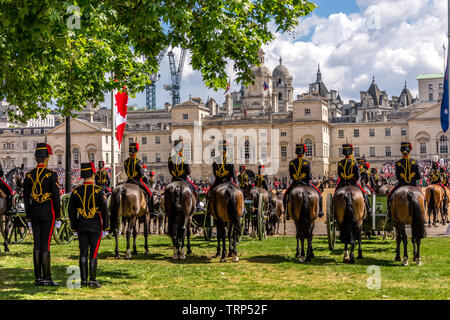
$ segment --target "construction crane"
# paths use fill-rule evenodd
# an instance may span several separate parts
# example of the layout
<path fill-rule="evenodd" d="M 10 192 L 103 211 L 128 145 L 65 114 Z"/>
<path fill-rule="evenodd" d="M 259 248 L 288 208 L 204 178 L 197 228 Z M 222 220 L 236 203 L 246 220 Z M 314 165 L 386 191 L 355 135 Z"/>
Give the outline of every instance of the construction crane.
<path fill-rule="evenodd" d="M 160 75 L 155 73 L 150 75 L 149 78 L 151 80 L 151 84 L 148 86 L 146 86 L 146 108 L 148 109 L 152 109 L 152 110 L 156 109 L 156 81 L 158 81 L 160 77 Z M 168 47 L 167 47 L 160 51 L 160 52 L 157 57 L 157 60 L 159 66 L 168 49 Z"/>
<path fill-rule="evenodd" d="M 172 49 L 168 54 L 169 62 L 171 74 L 171 85 L 165 85 L 164 88 L 169 91 L 171 91 L 172 99 L 172 107 L 180 103 L 180 87 L 185 58 L 186 54 L 186 50 L 181 48 L 181 52 L 180 59 L 178 65 L 178 69 L 176 69 L 175 57 Z"/>

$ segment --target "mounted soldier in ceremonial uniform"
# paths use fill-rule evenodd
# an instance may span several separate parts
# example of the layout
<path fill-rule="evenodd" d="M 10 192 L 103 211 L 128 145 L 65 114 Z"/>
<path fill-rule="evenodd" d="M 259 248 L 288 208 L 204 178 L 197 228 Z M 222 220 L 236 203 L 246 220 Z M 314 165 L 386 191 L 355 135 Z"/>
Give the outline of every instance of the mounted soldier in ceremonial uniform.
<path fill-rule="evenodd" d="M 221 141 L 219 145 L 222 150 L 222 155 L 215 158 L 214 162 L 212 166 L 213 172 L 215 178 L 214 182 L 209 189 L 209 195 L 212 191 L 217 185 L 228 182 L 231 182 L 237 186 L 238 186 L 234 168 L 233 159 L 227 155 L 227 141 Z"/>
<path fill-rule="evenodd" d="M 300 185 L 310 186 L 311 187 L 318 192 L 319 198 L 319 217 L 323 217 L 322 202 L 322 196 L 319 190 L 311 182 L 312 177 L 311 168 L 311 163 L 304 158 L 306 151 L 306 144 L 296 144 L 295 152 L 297 157 L 289 162 L 289 172 L 290 176 L 293 181 L 286 191 L 283 197 L 284 208 L 287 208 L 287 203 L 289 195 L 292 189 L 297 186 Z"/>
<path fill-rule="evenodd" d="M 106 194 L 111 193 L 111 188 L 110 190 L 111 182 L 109 176 L 105 169 L 105 162 L 103 161 L 99 161 L 98 166 L 98 170 L 95 175 L 95 184 L 103 188 L 103 189 Z"/>
<path fill-rule="evenodd" d="M 396 177 L 398 182 L 388 195 L 388 213 L 390 216 L 390 209 L 392 201 L 392 195 L 396 190 L 402 186 L 412 186 L 417 187 L 417 183 L 421 178 L 420 170 L 418 162 L 415 160 L 410 158 L 410 153 L 412 150 L 412 146 L 410 142 L 402 142 L 400 150 L 403 156 L 400 160 L 396 161 L 395 166 Z"/>
<path fill-rule="evenodd" d="M 243 165 L 242 164 L 239 168 L 239 174 L 237 178 L 239 183 L 240 188 L 243 189 L 249 184 L 249 177 L 246 171 L 246 167 Z"/>
<path fill-rule="evenodd" d="M 83 184 L 74 188 L 71 194 L 68 209 L 71 227 L 78 235 L 80 254 L 79 262 L 81 278 L 81 286 L 86 287 L 101 288 L 96 279 L 97 269 L 97 256 L 103 232 L 109 231 L 109 218 L 106 200 L 106 195 L 102 187 L 94 184 L 94 176 L 95 172 L 94 163 L 81 163 L 81 178 L 84 179 Z M 88 266 L 88 253 L 89 255 L 89 269 Z M 88 269 L 89 271 L 89 283 L 88 280 Z"/>
<path fill-rule="evenodd" d="M 6 196 L 6 211 L 9 212 L 11 211 L 12 207 L 12 199 L 13 191 L 11 188 L 4 179 L 4 172 L 0 163 L 0 190 L 2 190 Z"/>
<path fill-rule="evenodd" d="M 255 186 L 259 188 L 265 189 L 265 190 L 269 191 L 269 187 L 265 176 L 264 175 L 264 165 L 260 165 L 262 164 L 258 165 L 258 173 L 255 179 Z"/>
<path fill-rule="evenodd" d="M 145 193 L 148 206 L 149 208 L 152 200 L 152 193 L 149 188 L 147 179 L 144 173 L 143 168 L 143 164 L 141 160 L 137 158 L 137 153 L 139 150 L 139 145 L 136 141 L 132 143 L 130 143 L 129 150 L 130 157 L 124 161 L 124 166 L 126 174 L 128 178 L 126 183 L 130 183 L 137 184 Z"/>
<path fill-rule="evenodd" d="M 38 143 L 36 147 L 35 154 L 37 165 L 34 169 L 27 173 L 24 182 L 24 202 L 27 221 L 31 221 L 34 245 L 33 254 L 35 281 L 35 285 L 54 286 L 59 285 L 52 281 L 51 274 L 50 249 L 50 244 L 54 226 L 56 221 L 60 219 L 61 206 L 60 205 L 60 189 L 58 183 L 58 177 L 55 172 L 47 168 L 49 158 L 52 154 L 52 150 L 50 146 L 44 143 Z"/>
<path fill-rule="evenodd" d="M 360 178 L 360 172 L 358 164 L 352 157 L 353 150 L 353 146 L 350 144 L 343 144 L 343 155 L 346 157 L 338 162 L 338 180 L 335 192 L 341 188 L 347 185 L 352 185 L 358 187 L 363 193 L 366 209 L 369 214 L 371 213 L 370 205 L 367 193 L 364 190 L 359 184 L 358 181 Z"/>
<path fill-rule="evenodd" d="M 191 181 L 189 176 L 191 172 L 190 164 L 186 162 L 186 160 L 183 155 L 183 151 L 184 145 L 183 139 L 179 139 L 174 141 L 174 145 L 175 155 L 169 157 L 168 162 L 168 166 L 169 172 L 172 177 L 172 181 L 183 181 L 187 182 L 191 190 L 195 196 L 198 201 L 198 187 Z"/>
<path fill-rule="evenodd" d="M 443 194 L 444 206 L 445 208 L 448 202 L 446 190 L 444 186 L 447 185 L 447 174 L 445 168 L 438 163 L 438 158 L 439 157 L 435 156 L 432 162 L 432 169 L 430 172 L 429 179 L 429 183 L 439 185 L 443 190 Z"/>

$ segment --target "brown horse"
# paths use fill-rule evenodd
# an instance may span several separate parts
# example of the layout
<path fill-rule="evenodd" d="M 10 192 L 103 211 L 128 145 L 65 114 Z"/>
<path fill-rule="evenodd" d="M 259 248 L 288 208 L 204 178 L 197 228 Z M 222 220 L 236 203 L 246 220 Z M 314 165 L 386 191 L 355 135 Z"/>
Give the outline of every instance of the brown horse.
<path fill-rule="evenodd" d="M 450 207 L 448 203 L 447 202 L 447 206 L 444 206 L 443 200 L 441 208 L 441 222 L 444 226 L 447 223 L 449 223 L 449 213 L 448 215 L 449 207 Z M 447 195 L 447 199 L 450 199 L 450 192 L 449 188 L 445 187 L 446 195 Z"/>
<path fill-rule="evenodd" d="M 426 212 L 425 197 L 419 188 L 411 186 L 402 186 L 395 191 L 392 195 L 392 199 L 391 210 L 392 218 L 396 228 L 397 238 L 397 244 L 395 261 L 401 261 L 400 256 L 400 243 L 403 242 L 404 250 L 403 264 L 404 266 L 408 265 L 407 241 L 407 237 L 405 229 L 405 225 L 411 225 L 414 260 L 419 265 L 421 265 L 420 248 L 421 241 L 425 236 L 425 229 L 424 225 L 425 221 L 425 210 Z"/>
<path fill-rule="evenodd" d="M 165 213 L 168 218 L 168 232 L 173 244 L 173 259 L 175 260 L 179 259 L 183 261 L 186 257 L 184 249 L 184 245 L 185 237 L 187 237 L 187 254 L 191 254 L 190 240 L 191 228 L 190 229 L 191 218 L 194 212 L 196 203 L 196 199 L 187 182 L 185 181 L 172 181 L 166 188 L 164 192 L 164 197 Z"/>
<path fill-rule="evenodd" d="M 375 189 L 376 194 L 381 195 L 387 195 L 391 192 L 394 187 L 394 186 L 388 184 L 384 184 Z"/>
<path fill-rule="evenodd" d="M 271 209 L 268 224 L 269 222 L 269 234 L 273 235 L 274 234 L 278 234 L 279 228 L 280 223 L 284 214 L 284 207 L 282 197 L 282 195 L 272 195 L 270 202 L 271 202 L 270 207 Z M 285 220 L 284 223 L 285 225 Z"/>
<path fill-rule="evenodd" d="M 362 191 L 357 187 L 349 185 L 341 188 L 334 193 L 333 200 L 333 211 L 340 228 L 340 239 L 345 245 L 343 262 L 353 264 L 354 262 L 354 254 L 355 240 L 358 240 L 358 259 L 362 259 L 361 238 L 362 223 L 365 217 L 365 206 L 364 197 Z M 350 256 L 348 250 L 348 245 L 351 244 Z"/>
<path fill-rule="evenodd" d="M 440 209 L 441 211 L 442 204 L 444 197 L 444 190 L 438 185 L 429 185 L 425 190 L 425 196 L 427 205 L 428 221 L 428 226 L 431 227 L 431 215 L 433 215 L 433 225 L 437 227 L 438 221 L 438 216 Z"/>
<path fill-rule="evenodd" d="M 297 244 L 296 254 L 295 258 L 299 258 L 299 262 L 309 262 L 314 257 L 312 245 L 313 232 L 316 218 L 319 211 L 319 197 L 317 191 L 308 186 L 299 185 L 293 188 L 290 193 L 287 205 L 287 212 L 294 222 L 295 223 Z M 304 242 L 305 238 L 307 241 L 307 252 L 305 257 Z M 299 242 L 301 242 L 301 254 L 299 251 Z"/>
<path fill-rule="evenodd" d="M 145 194 L 138 185 L 127 183 L 120 185 L 114 189 L 111 195 L 110 204 L 111 208 L 110 225 L 115 237 L 115 257 L 119 258 L 118 240 L 119 230 L 118 231 L 120 219 L 127 225 L 126 234 L 127 245 L 126 252 L 126 258 L 131 260 L 132 254 L 137 254 L 136 243 L 137 232 L 136 225 L 139 225 L 138 220 L 143 219 L 144 220 L 145 254 L 149 254 L 148 247 L 148 228 L 150 217 L 150 209 L 147 205 Z M 133 231 L 133 251 L 131 255 L 130 251 L 130 238 Z"/>
<path fill-rule="evenodd" d="M 238 262 L 237 245 L 238 239 L 241 232 L 241 218 L 243 214 L 244 206 L 244 196 L 241 190 L 232 183 L 223 183 L 218 185 L 210 192 L 207 210 L 211 213 L 215 220 L 217 229 L 217 238 L 218 242 L 216 258 L 220 255 L 221 251 L 220 246 L 221 240 L 223 244 L 221 262 L 225 262 L 227 253 L 226 248 L 226 226 L 228 229 L 229 251 L 228 257 L 234 256 L 234 262 Z"/>

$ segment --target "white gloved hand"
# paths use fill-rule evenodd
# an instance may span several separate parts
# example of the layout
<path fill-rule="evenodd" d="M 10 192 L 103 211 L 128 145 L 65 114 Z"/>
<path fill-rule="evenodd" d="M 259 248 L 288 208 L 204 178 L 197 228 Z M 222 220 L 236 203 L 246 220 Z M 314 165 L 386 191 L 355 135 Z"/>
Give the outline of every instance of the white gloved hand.
<path fill-rule="evenodd" d="M 32 223 L 30 222 L 27 223 L 29 228 L 33 227 L 32 226 Z"/>
<path fill-rule="evenodd" d="M 61 224 L 61 222 L 59 221 L 55 221 L 54 227 L 56 228 L 60 228 Z"/>
<path fill-rule="evenodd" d="M 102 239 L 108 235 L 108 231 L 102 231 Z"/>

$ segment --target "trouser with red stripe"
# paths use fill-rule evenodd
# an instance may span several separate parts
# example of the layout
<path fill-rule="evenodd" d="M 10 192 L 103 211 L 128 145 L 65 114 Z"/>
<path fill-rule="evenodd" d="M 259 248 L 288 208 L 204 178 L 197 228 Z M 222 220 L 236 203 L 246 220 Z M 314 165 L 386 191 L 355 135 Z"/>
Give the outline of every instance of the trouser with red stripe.
<path fill-rule="evenodd" d="M 99 232 L 85 231 L 79 231 L 78 234 L 79 245 L 80 253 L 80 257 L 87 257 L 89 254 L 89 259 L 93 259 L 97 258 L 98 251 L 101 240 L 102 232 L 98 231 Z"/>
<path fill-rule="evenodd" d="M 32 204 L 29 209 L 30 210 L 29 215 L 27 212 L 27 216 L 31 217 L 32 230 L 33 234 L 34 248 L 35 250 L 39 250 L 43 253 L 49 251 L 50 251 L 50 247 L 51 239 L 53 233 L 53 229 L 55 220 L 55 215 L 52 206 L 51 201 L 48 201 L 42 204 Z"/>

